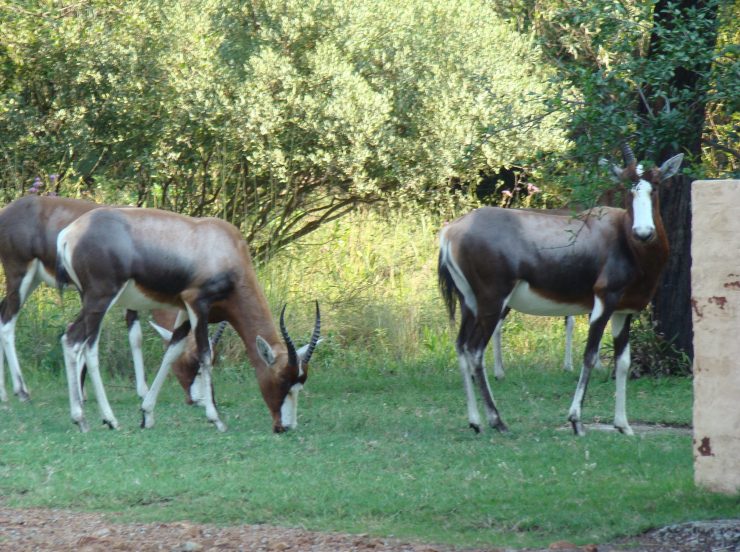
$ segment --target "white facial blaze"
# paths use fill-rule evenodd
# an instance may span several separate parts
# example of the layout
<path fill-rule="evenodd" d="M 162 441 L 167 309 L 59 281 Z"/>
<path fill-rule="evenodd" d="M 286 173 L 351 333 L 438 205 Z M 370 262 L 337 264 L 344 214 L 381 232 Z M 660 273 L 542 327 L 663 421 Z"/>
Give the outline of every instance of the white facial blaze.
<path fill-rule="evenodd" d="M 655 230 L 651 197 L 652 189 L 652 185 L 648 182 L 644 180 L 640 180 L 632 189 L 633 199 L 633 232 L 639 237 L 646 238 L 653 234 Z"/>
<path fill-rule="evenodd" d="M 292 386 L 289 392 L 286 396 L 281 407 L 281 421 L 284 427 L 294 429 L 297 427 L 297 418 L 298 396 L 299 391 L 303 388 L 302 384 L 299 383 Z"/>

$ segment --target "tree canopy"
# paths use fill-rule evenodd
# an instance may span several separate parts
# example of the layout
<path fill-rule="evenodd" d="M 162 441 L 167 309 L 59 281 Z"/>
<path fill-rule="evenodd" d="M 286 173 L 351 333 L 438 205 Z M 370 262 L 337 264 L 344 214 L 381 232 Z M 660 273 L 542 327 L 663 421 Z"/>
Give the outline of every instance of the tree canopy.
<path fill-rule="evenodd" d="M 392 200 L 444 201 L 455 182 L 475 183 L 481 173 L 565 150 L 564 119 L 544 101 L 555 92 L 551 83 L 553 73 L 531 35 L 518 32 L 495 13 L 488 2 L 407 1 L 277 0 L 238 2 L 228 0 L 168 1 L 116 1 L 88 0 L 65 6 L 57 2 L 39 0 L 4 4 L 0 27 L 0 128 L 3 166 L 0 181 L 6 200 L 19 195 L 38 177 L 48 181 L 53 174 L 56 193 L 87 195 L 106 202 L 158 206 L 190 214 L 222 216 L 240 226 L 257 252 L 277 248 L 360 205 Z"/>

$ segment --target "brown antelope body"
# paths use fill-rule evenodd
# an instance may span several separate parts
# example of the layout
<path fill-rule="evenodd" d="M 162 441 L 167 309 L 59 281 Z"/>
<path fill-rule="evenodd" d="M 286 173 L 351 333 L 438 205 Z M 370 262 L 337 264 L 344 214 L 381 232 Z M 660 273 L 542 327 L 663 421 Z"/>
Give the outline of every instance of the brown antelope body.
<path fill-rule="evenodd" d="M 0 304 L 0 339 L 2 343 L 0 350 L 0 400 L 7 400 L 4 383 L 3 366 L 3 355 L 7 361 L 13 385 L 13 392 L 22 400 L 27 400 L 29 395 L 18 361 L 15 345 L 15 326 L 18 314 L 25 302 L 41 282 L 55 286 L 57 257 L 56 244 L 59 232 L 82 214 L 101 206 L 91 202 L 67 198 L 30 195 L 21 198 L 9 204 L 0 211 L 0 259 L 6 276 L 6 296 Z M 130 341 L 136 378 L 137 393 L 143 398 L 147 391 L 141 349 L 141 329 L 134 313 L 128 313 Z"/>
<path fill-rule="evenodd" d="M 82 214 L 102 206 L 92 202 L 62 197 L 29 195 L 12 202 L 0 211 L 0 262 L 3 266 L 6 279 L 6 296 L 0 304 L 0 401 L 8 400 L 4 384 L 3 359 L 7 359 L 14 392 L 21 400 L 28 400 L 29 395 L 18 360 L 15 345 L 15 327 L 18 314 L 26 300 L 42 282 L 55 287 L 57 258 L 56 243 L 59 232 Z M 133 360 L 137 393 L 143 399 L 147 392 L 142 351 L 142 332 L 137 313 L 133 311 L 126 311 L 126 319 Z M 177 369 L 173 371 L 183 387 L 193 384 L 192 359 L 195 354 L 195 342 L 190 338 L 187 349 L 176 363 Z M 156 310 L 151 313 L 155 319 L 175 321 L 176 311 Z"/>
<path fill-rule="evenodd" d="M 142 404 L 142 427 L 153 427 L 153 412 L 158 394 L 172 364 L 185 348 L 185 338 L 192 327 L 197 345 L 203 388 L 211 389 L 211 355 L 207 332 L 208 322 L 227 321 L 241 337 L 257 377 L 262 394 L 272 416 L 274 431 L 279 432 L 296 425 L 297 395 L 307 377 L 308 363 L 319 336 L 320 321 L 317 303 L 316 322 L 311 340 L 305 352 L 297 353 L 281 321 L 282 338 L 278 335 L 265 298 L 255 274 L 247 244 L 235 227 L 219 219 L 195 219 L 161 210 L 134 208 L 126 209 L 100 208 L 82 215 L 60 233 L 57 243 L 58 259 L 57 277 L 60 283 L 73 282 L 81 292 L 82 310 L 62 338 L 68 382 L 72 420 L 84 431 L 88 428 L 83 412 L 78 373 L 83 357 L 94 385 L 103 421 L 111 427 L 118 425 L 108 402 L 100 379 L 97 346 L 102 318 L 114 303 L 132 309 L 173 308 L 182 311 L 159 370 Z M 207 417 L 220 431 L 225 429 L 213 402 L 212 393 L 205 393 L 203 400 Z"/>
<path fill-rule="evenodd" d="M 626 169 L 615 171 L 622 180 L 631 183 L 626 209 L 596 207 L 573 217 L 488 207 L 475 210 L 450 224 L 441 231 L 438 269 L 440 286 L 451 317 L 454 313 L 456 302 L 460 303 L 461 318 L 456 347 L 468 402 L 469 424 L 478 432 L 481 425 L 473 388 L 473 380 L 478 382 L 489 424 L 500 431 L 506 430 L 493 399 L 483 364 L 483 352 L 503 314 L 510 308 L 534 315 L 561 316 L 591 313 L 589 331 L 581 374 L 568 417 L 576 433 L 582 436 L 581 410 L 591 371 L 596 363 L 600 342 L 607 322 L 611 319 L 616 363 L 616 400 L 614 426 L 623 433 L 632 434 L 626 415 L 626 381 L 630 363 L 628 338 L 631 315 L 645 307 L 655 291 L 660 273 L 667 259 L 669 248 L 659 211 L 657 196 L 659 184 L 677 172 L 682 159 L 682 154 L 665 162 L 660 168 L 641 174 L 630 149 L 625 148 Z"/>

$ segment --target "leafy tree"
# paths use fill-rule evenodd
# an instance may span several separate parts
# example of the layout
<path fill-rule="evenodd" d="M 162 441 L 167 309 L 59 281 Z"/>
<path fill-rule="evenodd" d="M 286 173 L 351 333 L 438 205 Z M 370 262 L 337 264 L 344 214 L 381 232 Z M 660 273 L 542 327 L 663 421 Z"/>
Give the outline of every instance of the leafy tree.
<path fill-rule="evenodd" d="M 650 161 L 661 161 L 679 150 L 690 154 L 685 173 L 698 175 L 729 176 L 737 166 L 737 158 L 727 161 L 727 156 L 737 152 L 737 130 L 730 127 L 737 119 L 740 84 L 737 46 L 727 35 L 735 36 L 740 4 L 734 0 L 591 0 L 587 2 L 571 3 L 564 0 L 543 0 L 535 3 L 513 0 L 499 6 L 500 13 L 516 21 L 520 29 L 532 29 L 537 33 L 563 85 L 562 92 L 554 101 L 562 112 L 568 113 L 570 134 L 574 144 L 572 154 L 577 161 L 592 166 L 595 157 L 612 148 L 621 140 L 628 140 L 641 157 Z M 690 180 L 689 176 L 676 179 L 673 187 L 664 191 L 661 198 L 662 212 L 672 246 L 672 255 L 654 304 L 654 312 L 658 328 L 681 349 L 691 354 L 690 267 Z M 702 156 L 711 161 L 720 150 L 726 161 L 699 166 Z M 570 180 L 576 191 L 586 188 L 587 175 Z M 705 127 L 707 105 L 714 118 L 725 124 Z"/>
<path fill-rule="evenodd" d="M 66 8 L 50 0 L 28 0 L 1 5 L 0 32 L 0 133 L 3 137 L 1 184 L 6 200 L 19 195 L 38 175 L 61 174 L 54 182 L 58 192 L 91 196 L 101 201 L 156 206 L 196 215 L 218 215 L 240 226 L 258 254 L 271 252 L 362 205 L 393 201 L 447 202 L 454 183 L 475 183 L 481 173 L 563 149 L 562 120 L 542 100 L 550 94 L 552 72 L 540 63 L 541 53 L 531 39 L 500 20 L 487 2 L 366 0 L 362 2 L 279 0 L 243 3 L 232 0 L 162 1 L 84 0 Z"/>

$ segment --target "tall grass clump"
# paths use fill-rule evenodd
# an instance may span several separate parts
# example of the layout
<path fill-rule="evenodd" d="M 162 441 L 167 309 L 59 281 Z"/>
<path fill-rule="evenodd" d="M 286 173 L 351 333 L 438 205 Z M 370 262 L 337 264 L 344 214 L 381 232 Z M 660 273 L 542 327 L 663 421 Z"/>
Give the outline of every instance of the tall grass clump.
<path fill-rule="evenodd" d="M 456 323 L 451 324 L 438 291 L 436 270 L 438 250 L 438 233 L 452 214 L 442 215 L 407 206 L 406 208 L 362 209 L 329 224 L 280 251 L 268 261 L 258 267 L 258 279 L 263 287 L 276 320 L 282 306 L 288 302 L 286 318 L 288 328 L 296 342 L 305 343 L 313 326 L 313 301 L 319 301 L 322 315 L 323 354 L 339 360 L 345 365 L 383 366 L 386 360 L 410 362 L 428 369 L 435 366 L 448 368 L 456 366 L 453 343 L 457 330 Z M 59 339 L 80 308 L 76 291 L 68 290 L 61 297 L 56 290 L 42 285 L 26 303 L 17 324 L 17 344 L 22 369 L 54 374 L 64 371 Z M 557 318 L 530 317 L 511 312 L 504 327 L 504 359 L 507 364 L 520 363 L 556 368 L 563 361 L 562 321 Z M 103 369 L 111 376 L 132 380 L 131 356 L 122 312 L 114 307 L 105 319 L 100 342 Z M 143 322 L 145 358 L 150 373 L 161 362 L 162 346 L 158 336 L 147 326 L 148 313 L 140 313 Z M 229 331 L 224 337 L 221 347 L 222 364 L 244 366 L 243 346 L 235 332 Z M 581 343 L 587 330 L 585 319 L 577 324 L 576 342 Z M 578 345 L 575 351 L 576 360 L 581 353 Z"/>
<path fill-rule="evenodd" d="M 332 223 L 282 251 L 260 270 L 260 280 L 275 311 L 283 301 L 291 301 L 291 317 L 297 320 L 291 327 L 309 329 L 313 311 L 309 304 L 318 299 L 322 309 L 322 333 L 327 339 L 329 347 L 369 351 L 377 355 L 397 358 L 410 358 L 429 348 L 436 349 L 440 335 L 447 333 L 447 318 L 438 294 L 436 281 L 437 235 L 442 222 L 440 217 L 412 210 L 390 211 L 360 210 L 341 220 Z"/>

